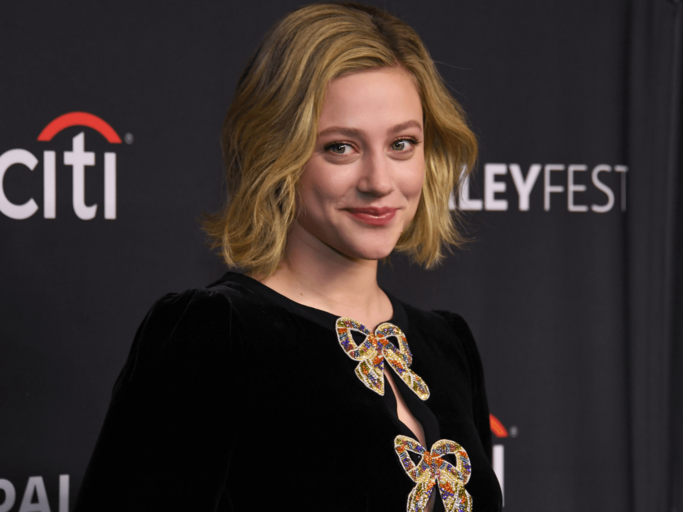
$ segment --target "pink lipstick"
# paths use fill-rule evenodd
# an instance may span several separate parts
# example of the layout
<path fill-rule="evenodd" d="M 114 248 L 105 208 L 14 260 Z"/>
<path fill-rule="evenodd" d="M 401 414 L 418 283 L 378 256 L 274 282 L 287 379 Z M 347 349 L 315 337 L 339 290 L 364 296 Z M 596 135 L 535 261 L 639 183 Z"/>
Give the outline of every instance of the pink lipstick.
<path fill-rule="evenodd" d="M 397 210 L 396 208 L 391 208 L 383 207 L 385 208 L 366 207 L 364 208 L 348 208 L 347 211 L 355 218 L 367 224 L 375 226 L 382 226 L 388 224 L 394 217 Z"/>

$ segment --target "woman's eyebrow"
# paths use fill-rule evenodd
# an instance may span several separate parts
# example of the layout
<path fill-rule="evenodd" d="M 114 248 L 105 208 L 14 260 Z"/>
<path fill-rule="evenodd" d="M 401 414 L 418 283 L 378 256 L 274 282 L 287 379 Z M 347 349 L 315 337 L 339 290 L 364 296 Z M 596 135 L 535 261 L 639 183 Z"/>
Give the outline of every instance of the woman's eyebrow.
<path fill-rule="evenodd" d="M 359 137 L 363 136 L 365 132 L 362 130 L 354 128 L 340 127 L 333 126 L 325 129 L 318 133 L 318 138 L 332 133 L 336 133 L 352 137 Z"/>
<path fill-rule="evenodd" d="M 325 129 L 318 133 L 318 138 L 333 133 L 335 133 L 352 137 L 361 137 L 365 135 L 364 131 L 359 129 L 344 127 L 333 126 Z M 414 120 L 410 120 L 396 125 L 389 130 L 390 133 L 396 133 L 412 127 L 416 128 L 422 131 L 422 124 Z"/>
<path fill-rule="evenodd" d="M 399 132 L 411 127 L 418 128 L 421 132 L 422 130 L 422 126 L 419 122 L 414 120 L 410 120 L 403 123 L 401 123 L 395 126 L 391 129 L 391 133 L 394 133 Z"/>

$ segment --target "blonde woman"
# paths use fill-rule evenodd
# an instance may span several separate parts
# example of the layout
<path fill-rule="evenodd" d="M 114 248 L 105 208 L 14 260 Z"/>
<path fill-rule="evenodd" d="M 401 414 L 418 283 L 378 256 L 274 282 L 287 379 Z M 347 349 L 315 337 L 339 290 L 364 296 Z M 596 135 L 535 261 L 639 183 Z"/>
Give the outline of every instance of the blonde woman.
<path fill-rule="evenodd" d="M 243 73 L 224 124 L 223 143 L 229 198 L 225 212 L 207 219 L 206 227 L 229 266 L 244 269 L 244 274 L 231 272 L 210 286 L 163 297 L 152 308 L 138 332 L 128 360 L 116 384 L 109 411 L 82 487 L 76 511 L 198 511 L 305 510 L 326 511 L 435 510 L 487 512 L 501 510 L 501 494 L 490 464 L 491 445 L 488 412 L 481 363 L 467 324 L 456 314 L 420 311 L 387 294 L 377 285 L 377 264 L 395 250 L 409 253 L 415 261 L 431 268 L 442 258 L 445 247 L 460 243 L 447 200 L 476 158 L 476 142 L 456 101 L 448 94 L 422 42 L 409 26 L 382 11 L 354 4 L 316 4 L 294 11 L 273 27 Z"/>

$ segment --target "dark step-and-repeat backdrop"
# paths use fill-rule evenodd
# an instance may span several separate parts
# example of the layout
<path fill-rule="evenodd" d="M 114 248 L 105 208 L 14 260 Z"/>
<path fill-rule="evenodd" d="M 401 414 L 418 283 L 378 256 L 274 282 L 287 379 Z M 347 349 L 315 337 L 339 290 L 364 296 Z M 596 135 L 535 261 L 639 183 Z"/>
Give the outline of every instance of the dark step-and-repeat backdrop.
<path fill-rule="evenodd" d="M 465 211 L 470 243 L 434 271 L 420 270 L 397 256 L 379 272 L 382 286 L 417 307 L 458 311 L 470 324 L 484 360 L 494 436 L 494 464 L 509 512 L 670 511 L 682 506 L 681 406 L 683 358 L 681 318 L 681 61 L 682 2 L 667 0 L 484 1 L 480 0 L 369 1 L 403 18 L 422 35 L 442 74 L 466 110 L 482 147 L 478 169 L 451 206 Z M 136 328 L 156 297 L 209 283 L 225 272 L 220 259 L 208 249 L 197 219 L 219 207 L 224 193 L 218 134 L 240 72 L 270 25 L 300 2 L 219 0 L 192 2 L 8 1 L 0 9 L 0 512 L 69 512 L 105 414 L 113 383 L 127 355 Z"/>

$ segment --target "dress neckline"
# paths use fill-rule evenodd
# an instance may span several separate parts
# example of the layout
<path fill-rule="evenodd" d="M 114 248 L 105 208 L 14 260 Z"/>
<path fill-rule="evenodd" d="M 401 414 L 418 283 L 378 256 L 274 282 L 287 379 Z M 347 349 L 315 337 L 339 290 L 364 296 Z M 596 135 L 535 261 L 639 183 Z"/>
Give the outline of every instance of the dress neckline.
<path fill-rule="evenodd" d="M 243 274 L 235 272 L 229 272 L 225 274 L 224 279 L 230 281 L 235 282 L 264 297 L 284 308 L 291 313 L 301 316 L 321 326 L 334 331 L 336 327 L 336 321 L 340 316 L 326 311 L 301 304 L 283 295 L 255 279 Z M 402 329 L 407 335 L 409 332 L 409 326 L 408 317 L 401 302 L 385 290 L 382 289 L 389 299 L 391 303 L 393 313 L 391 318 L 380 323 L 388 322 L 396 325 Z M 373 332 L 377 326 L 371 328 L 367 327 Z"/>
<path fill-rule="evenodd" d="M 306 319 L 326 329 L 336 331 L 336 321 L 340 316 L 328 312 L 298 303 L 279 293 L 256 280 L 243 274 L 235 272 L 227 272 L 220 281 L 234 282 L 255 293 L 293 314 Z M 409 410 L 422 426 L 427 443 L 425 448 L 429 451 L 433 443 L 441 438 L 440 426 L 436 417 L 427 404 L 416 396 L 412 390 L 399 378 L 393 378 Z M 417 440 L 417 435 L 405 424 L 398 418 L 397 400 L 391 385 L 387 382 L 385 386 L 385 395 L 380 397 L 397 428 L 399 433 Z M 383 288 L 392 305 L 393 314 L 391 319 L 384 321 L 394 324 L 404 331 L 410 344 L 410 337 L 408 316 L 401 302 Z M 442 503 L 438 495 L 434 505 L 433 512 L 440 512 L 444 510 Z M 369 330 L 374 332 L 376 326 Z"/>

